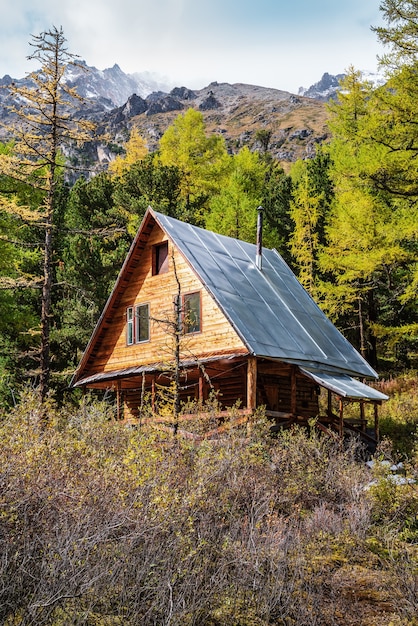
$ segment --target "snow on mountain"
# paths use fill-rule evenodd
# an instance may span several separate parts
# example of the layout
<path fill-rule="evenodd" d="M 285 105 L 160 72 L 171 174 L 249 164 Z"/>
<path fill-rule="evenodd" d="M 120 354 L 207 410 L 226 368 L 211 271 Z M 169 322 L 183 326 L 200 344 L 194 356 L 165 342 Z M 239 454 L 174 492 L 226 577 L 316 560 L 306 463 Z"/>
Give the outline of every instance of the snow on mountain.
<path fill-rule="evenodd" d="M 325 102 L 336 97 L 336 95 L 340 88 L 340 82 L 346 75 L 345 73 L 334 75 L 325 72 L 319 81 L 308 88 L 300 87 L 298 91 L 298 95 L 319 100 Z M 365 71 L 361 71 L 362 80 L 371 82 L 375 88 L 376 87 L 383 85 L 385 81 L 385 79 L 383 75 L 376 72 Z"/>
<path fill-rule="evenodd" d="M 377 87 L 381 86 L 385 83 L 387 79 L 386 78 L 382 73 L 367 71 L 362 71 L 362 76 L 363 80 L 367 81 L 372 83 L 373 87 L 377 88 Z"/>
<path fill-rule="evenodd" d="M 107 110 L 123 105 L 133 93 L 143 98 L 155 91 L 168 91 L 171 87 L 167 80 L 155 74 L 148 72 L 129 74 L 124 73 L 118 65 L 102 70 L 89 66 L 83 60 L 75 66 L 67 66 L 65 80 L 70 86 L 75 87 L 81 96 L 90 100 L 98 100 Z"/>

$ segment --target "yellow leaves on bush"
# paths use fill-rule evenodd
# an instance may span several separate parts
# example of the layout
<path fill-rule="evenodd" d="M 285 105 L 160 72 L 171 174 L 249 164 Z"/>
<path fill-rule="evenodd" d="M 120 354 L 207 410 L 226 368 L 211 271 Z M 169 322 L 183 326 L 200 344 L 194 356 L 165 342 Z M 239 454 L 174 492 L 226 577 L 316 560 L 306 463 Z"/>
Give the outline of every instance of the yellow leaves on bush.
<path fill-rule="evenodd" d="M 414 560 L 401 557 L 404 538 L 391 534 L 391 543 L 399 548 L 384 560 L 371 554 L 370 535 L 382 546 L 382 535 L 393 527 L 390 516 L 370 517 L 370 494 L 363 489 L 368 476 L 355 459 L 355 447 L 344 449 L 314 432 L 294 429 L 270 438 L 260 418 L 250 433 L 231 429 L 215 440 L 191 442 L 148 427 L 133 428 L 114 421 L 105 405 L 88 401 L 80 407 L 58 407 L 51 399 L 49 406 L 48 428 L 39 428 L 39 404 L 30 394 L 0 426 L 0 578 L 8 583 L 0 588 L 0 621 L 5 624 L 25 620 L 43 626 L 60 623 L 62 615 L 72 622 L 97 623 L 186 626 L 199 623 L 216 626 L 286 624 L 335 624 L 335 614 L 344 615 L 344 624 L 359 626 L 357 608 L 351 605 L 344 586 L 347 574 L 358 565 L 368 570 L 372 581 L 385 570 L 398 590 L 387 597 L 396 599 L 400 617 L 409 618 L 417 608 L 413 595 Z M 382 513 L 396 515 L 391 503 L 381 498 Z M 364 603 L 372 602 L 373 593 L 364 593 Z M 412 507 L 407 514 L 412 521 Z"/>

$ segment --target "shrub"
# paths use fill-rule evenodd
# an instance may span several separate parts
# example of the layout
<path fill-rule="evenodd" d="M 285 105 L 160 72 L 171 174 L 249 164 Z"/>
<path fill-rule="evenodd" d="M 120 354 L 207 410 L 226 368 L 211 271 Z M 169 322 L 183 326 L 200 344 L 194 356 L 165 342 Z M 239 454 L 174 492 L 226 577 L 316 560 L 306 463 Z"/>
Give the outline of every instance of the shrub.
<path fill-rule="evenodd" d="M 380 615 L 384 623 L 409 624 L 417 608 L 413 585 L 416 560 L 404 537 L 395 535 L 390 501 L 379 500 L 364 488 L 369 478 L 364 467 L 358 463 L 355 443 L 345 449 L 320 434 L 297 429 L 280 433 L 275 440 L 270 439 L 261 415 L 250 432 L 243 428 L 226 430 L 222 437 L 197 444 L 154 429 L 127 427 L 115 421 L 105 404 L 86 403 L 83 407 L 58 407 L 50 401 L 48 427 L 39 428 L 40 407 L 30 394 L 0 425 L 0 621 L 8 626 L 19 624 L 55 625 L 86 624 L 118 626 L 168 624 L 172 626 L 287 625 L 367 624 L 371 615 Z M 391 530 L 392 551 L 384 550 L 384 536 Z"/>

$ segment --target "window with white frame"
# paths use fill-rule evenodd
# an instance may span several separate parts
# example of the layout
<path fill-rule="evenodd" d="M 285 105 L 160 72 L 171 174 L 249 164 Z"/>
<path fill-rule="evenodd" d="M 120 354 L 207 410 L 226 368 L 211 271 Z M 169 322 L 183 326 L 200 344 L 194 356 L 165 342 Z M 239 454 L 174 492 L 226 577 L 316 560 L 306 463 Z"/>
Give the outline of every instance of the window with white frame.
<path fill-rule="evenodd" d="M 127 324 L 126 329 L 126 341 L 127 345 L 132 345 L 138 343 L 149 341 L 150 336 L 149 321 L 149 304 L 139 304 L 141 305 L 132 306 L 127 308 L 126 317 Z"/>

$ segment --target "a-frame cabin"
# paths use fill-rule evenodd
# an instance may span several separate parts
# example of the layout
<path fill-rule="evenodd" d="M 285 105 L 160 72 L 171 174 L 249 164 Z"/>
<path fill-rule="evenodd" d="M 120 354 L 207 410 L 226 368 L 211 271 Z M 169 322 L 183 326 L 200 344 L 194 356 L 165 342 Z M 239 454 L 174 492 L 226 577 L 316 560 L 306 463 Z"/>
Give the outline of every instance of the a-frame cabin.
<path fill-rule="evenodd" d="M 202 229 L 158 213 L 148 208 L 109 298 L 71 383 L 75 388 L 112 389 L 116 392 L 118 418 L 128 420 L 137 420 L 144 391 L 148 391 L 157 414 L 156 389 L 171 382 L 174 362 L 180 362 L 180 388 L 182 401 L 193 399 L 204 401 L 212 390 L 216 391 L 223 407 L 231 407 L 240 399 L 243 414 L 248 414 L 262 404 L 275 427 L 317 417 L 319 427 L 342 435 L 348 429 L 358 429 L 368 438 L 366 405 L 372 405 L 373 441 L 378 439 L 377 406 L 388 397 L 358 379 L 376 379 L 378 375 L 321 311 L 277 252 Z M 347 402 L 358 402 L 358 419 L 345 419 L 344 407 Z M 318 399 L 321 388 L 326 390 L 325 410 L 320 411 Z M 177 323 L 182 325 L 181 341 L 175 346 Z"/>

